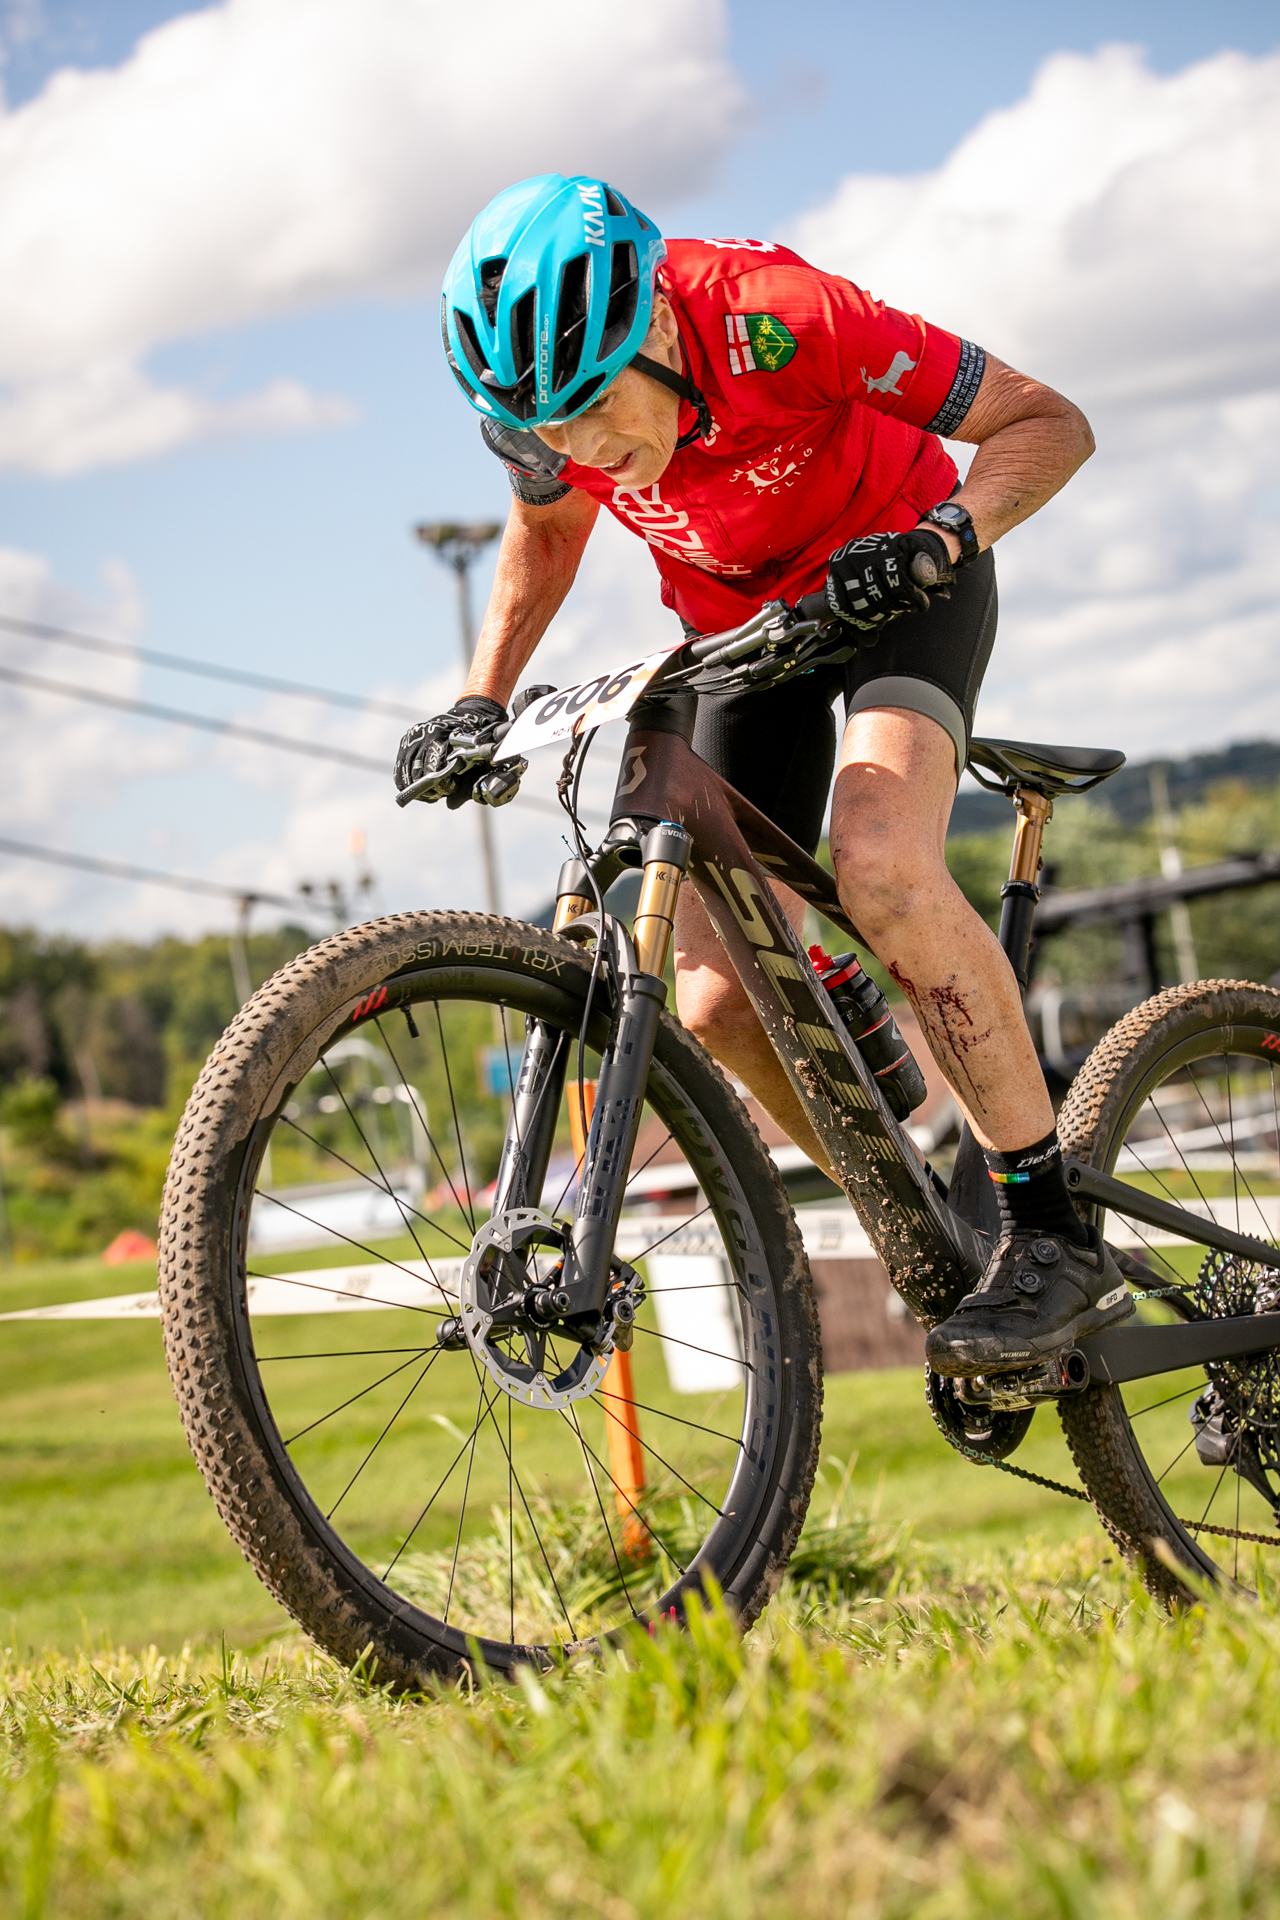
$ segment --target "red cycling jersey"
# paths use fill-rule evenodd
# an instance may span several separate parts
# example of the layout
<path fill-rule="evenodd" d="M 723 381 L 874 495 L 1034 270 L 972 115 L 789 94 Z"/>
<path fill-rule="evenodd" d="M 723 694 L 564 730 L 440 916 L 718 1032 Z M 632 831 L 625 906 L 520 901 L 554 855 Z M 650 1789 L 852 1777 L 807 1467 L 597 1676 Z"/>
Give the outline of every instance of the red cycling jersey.
<path fill-rule="evenodd" d="M 958 427 L 978 389 L 986 357 L 979 348 L 918 318 L 884 306 L 843 278 L 817 270 L 780 245 L 740 240 L 672 240 L 658 280 L 678 319 L 687 377 L 705 396 L 713 422 L 709 433 L 676 452 L 658 484 L 633 490 L 615 487 L 601 471 L 565 461 L 557 477 L 591 495 L 649 543 L 662 578 L 662 600 L 699 631 L 714 631 L 738 623 L 768 598 L 794 598 L 821 585 L 832 550 L 862 532 L 906 530 L 954 488 L 957 470 L 935 435 Z M 694 407 L 681 402 L 680 433 L 697 425 Z"/>

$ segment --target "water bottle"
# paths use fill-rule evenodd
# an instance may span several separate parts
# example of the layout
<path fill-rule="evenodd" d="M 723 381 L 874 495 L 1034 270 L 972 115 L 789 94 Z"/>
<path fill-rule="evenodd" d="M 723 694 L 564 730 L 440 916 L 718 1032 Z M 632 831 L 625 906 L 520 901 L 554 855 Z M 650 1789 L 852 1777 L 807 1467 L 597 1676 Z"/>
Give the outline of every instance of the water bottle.
<path fill-rule="evenodd" d="M 923 1074 L 899 1031 L 882 990 L 862 968 L 855 952 L 829 957 L 820 946 L 811 946 L 808 953 L 819 978 L 879 1084 L 896 1119 L 902 1121 L 928 1097 Z"/>

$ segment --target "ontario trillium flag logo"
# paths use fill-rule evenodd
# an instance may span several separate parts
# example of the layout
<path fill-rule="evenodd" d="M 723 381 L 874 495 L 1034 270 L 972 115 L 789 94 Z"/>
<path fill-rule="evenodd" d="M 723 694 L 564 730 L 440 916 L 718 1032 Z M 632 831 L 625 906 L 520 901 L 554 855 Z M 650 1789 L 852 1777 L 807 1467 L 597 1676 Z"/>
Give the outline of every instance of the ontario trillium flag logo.
<path fill-rule="evenodd" d="M 755 371 L 777 371 L 788 363 L 797 350 L 797 343 L 791 332 L 776 316 L 766 313 L 725 315 L 730 371 L 734 375 Z"/>

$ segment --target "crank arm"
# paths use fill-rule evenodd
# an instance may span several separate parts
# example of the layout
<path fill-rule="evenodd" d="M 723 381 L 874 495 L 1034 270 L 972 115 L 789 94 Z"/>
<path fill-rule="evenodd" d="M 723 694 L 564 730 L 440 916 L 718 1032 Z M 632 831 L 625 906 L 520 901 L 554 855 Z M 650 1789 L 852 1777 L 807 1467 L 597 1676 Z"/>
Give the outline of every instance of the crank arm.
<path fill-rule="evenodd" d="M 1077 1161 L 1064 1161 L 1065 1182 L 1072 1196 L 1092 1200 L 1117 1213 L 1176 1234 L 1190 1242 L 1239 1255 L 1264 1267 L 1280 1270 L 1280 1249 L 1268 1243 L 1242 1234 L 1148 1194 Z"/>
<path fill-rule="evenodd" d="M 1089 1385 L 1116 1384 L 1213 1362 L 1239 1359 L 1280 1347 L 1280 1311 L 1225 1318 L 1210 1318 L 1175 1325 L 1155 1326 L 1124 1325 L 1082 1338 L 1075 1349 L 1089 1361 Z"/>

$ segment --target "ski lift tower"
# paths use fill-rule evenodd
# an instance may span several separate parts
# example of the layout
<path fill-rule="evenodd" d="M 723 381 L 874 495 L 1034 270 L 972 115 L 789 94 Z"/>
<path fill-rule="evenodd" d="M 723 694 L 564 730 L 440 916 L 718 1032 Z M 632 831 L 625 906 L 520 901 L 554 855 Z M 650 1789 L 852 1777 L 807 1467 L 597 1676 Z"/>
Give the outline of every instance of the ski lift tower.
<path fill-rule="evenodd" d="M 435 552 L 438 559 L 455 572 L 458 588 L 459 621 L 464 671 L 469 673 L 474 651 L 474 640 L 469 585 L 470 568 L 482 550 L 498 536 L 502 529 L 499 523 L 443 523 L 420 523 L 414 527 L 415 537 Z M 477 810 L 488 911 L 496 915 L 501 911 L 496 854 L 490 810 L 482 807 Z"/>

